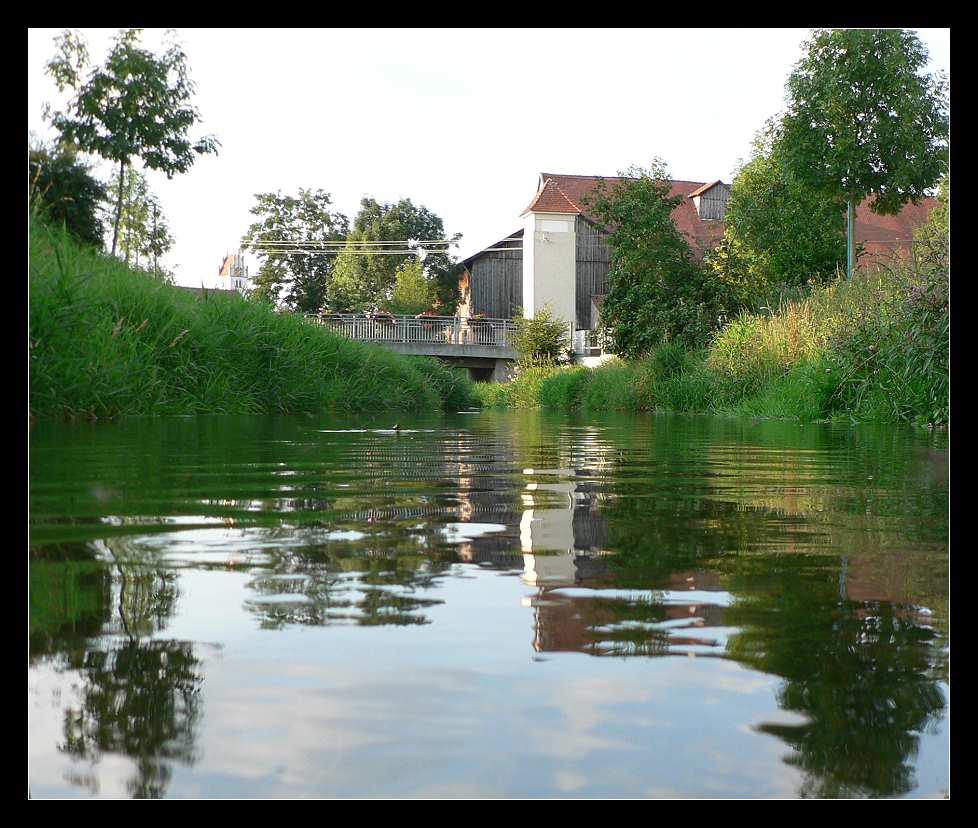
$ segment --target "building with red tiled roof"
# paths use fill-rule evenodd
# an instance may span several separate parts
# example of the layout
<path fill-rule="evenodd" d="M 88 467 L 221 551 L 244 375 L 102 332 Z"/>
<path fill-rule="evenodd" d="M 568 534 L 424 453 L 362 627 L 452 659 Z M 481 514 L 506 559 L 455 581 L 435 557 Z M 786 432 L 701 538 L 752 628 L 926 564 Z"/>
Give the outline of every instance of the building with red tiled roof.
<path fill-rule="evenodd" d="M 587 205 L 587 197 L 604 181 L 613 184 L 618 178 L 540 173 L 536 194 L 520 216 L 524 225 L 496 243 L 464 260 L 467 268 L 460 281 L 462 314 L 508 319 L 524 308 L 529 315 L 548 304 L 555 315 L 573 322 L 576 330 L 587 330 L 597 326 L 595 296 L 603 297 L 608 290 L 607 278 L 611 263 L 606 230 Z M 685 236 L 698 259 L 717 244 L 723 235 L 723 217 L 730 186 L 721 181 L 705 182 L 672 181 L 670 195 L 682 197 L 672 214 L 677 227 Z"/>
<path fill-rule="evenodd" d="M 622 178 L 540 173 L 536 192 L 520 217 L 523 225 L 503 240 L 464 259 L 466 270 L 460 283 L 463 293 L 462 309 L 464 314 L 498 318 L 512 317 L 522 308 L 528 317 L 548 304 L 553 314 L 570 322 L 580 331 L 596 328 L 602 297 L 607 294 L 611 255 L 607 240 L 607 230 L 589 208 L 587 199 L 604 181 L 611 185 Z M 730 186 L 722 181 L 702 182 L 671 180 L 670 194 L 681 199 L 671 214 L 677 228 L 685 237 L 695 258 L 700 260 L 723 239 Z M 855 239 L 862 251 L 860 265 L 909 251 L 914 229 L 922 224 L 937 201 L 928 197 L 917 204 L 908 204 L 897 216 L 880 216 L 870 211 L 871 198 L 863 202 L 856 210 Z"/>

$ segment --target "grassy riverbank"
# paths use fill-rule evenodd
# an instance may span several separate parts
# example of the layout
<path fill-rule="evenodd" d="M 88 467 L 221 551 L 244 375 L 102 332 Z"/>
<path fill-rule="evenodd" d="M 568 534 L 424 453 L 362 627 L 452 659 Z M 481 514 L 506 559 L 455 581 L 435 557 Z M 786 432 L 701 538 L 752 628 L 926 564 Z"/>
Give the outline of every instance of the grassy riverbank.
<path fill-rule="evenodd" d="M 239 413 L 456 409 L 473 403 L 471 384 L 463 374 L 451 371 L 435 359 L 401 356 L 377 347 L 354 342 L 304 322 L 301 318 L 231 294 L 212 292 L 201 298 L 79 244 L 62 231 L 34 223 L 30 230 L 29 297 L 30 375 L 30 411 L 36 417 L 101 418 L 132 414 Z"/>
<path fill-rule="evenodd" d="M 692 352 L 670 343 L 662 344 L 644 359 L 628 363 L 613 361 L 594 369 L 576 367 L 523 369 L 507 386 L 476 385 L 483 406 L 602 410 L 669 410 L 793 418 L 806 421 L 834 418 L 947 425 L 949 416 L 949 323 L 947 270 L 923 273 L 903 267 L 877 274 L 857 274 L 851 283 L 843 278 L 799 301 L 784 303 L 775 313 L 740 316 L 715 334 L 708 348 Z"/>

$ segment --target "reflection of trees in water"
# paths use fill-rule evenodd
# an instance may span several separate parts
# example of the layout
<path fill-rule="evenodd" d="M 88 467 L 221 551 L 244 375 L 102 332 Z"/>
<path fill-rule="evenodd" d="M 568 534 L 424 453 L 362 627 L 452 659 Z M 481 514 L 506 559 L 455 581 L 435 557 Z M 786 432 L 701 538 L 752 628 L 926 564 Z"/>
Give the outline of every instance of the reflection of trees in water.
<path fill-rule="evenodd" d="M 47 618 L 46 605 L 69 608 L 56 631 L 48 631 L 50 639 L 35 650 L 32 634 L 32 657 L 55 656 L 60 669 L 77 670 L 82 678 L 78 703 L 65 709 L 63 728 L 64 740 L 59 749 L 76 759 L 97 763 L 103 754 L 117 754 L 133 759 L 137 771 L 126 787 L 132 797 L 158 797 L 164 795 L 173 762 L 193 763 L 202 677 L 191 643 L 146 638 L 164 629 L 174 611 L 178 595 L 177 576 L 127 538 L 119 537 L 94 543 L 41 547 L 32 550 L 32 630 L 35 619 L 34 603 L 43 591 L 47 593 L 37 612 L 39 624 Z M 68 776 L 70 782 L 98 791 L 97 773 L 74 774 Z M 89 618 L 91 607 L 101 608 L 94 626 Z M 87 577 L 73 577 L 80 566 Z"/>
<path fill-rule="evenodd" d="M 193 764 L 195 757 L 195 730 L 200 714 L 199 700 L 202 677 L 198 671 L 199 665 L 191 644 L 176 641 L 128 639 L 120 645 L 103 650 L 91 649 L 85 655 L 84 663 L 78 666 L 85 678 L 79 706 L 67 708 L 64 718 L 64 742 L 60 749 L 76 758 L 96 762 L 105 753 L 121 754 L 135 760 L 137 775 L 126 784 L 129 795 L 139 798 L 155 798 L 163 795 L 172 773 L 171 762 Z"/>
<path fill-rule="evenodd" d="M 76 542 L 32 548 L 30 552 L 29 573 L 29 656 L 31 662 L 59 653 L 83 653 L 90 637 L 98 635 L 113 615 L 111 571 L 98 559 L 90 545 Z"/>
<path fill-rule="evenodd" d="M 778 737 L 796 751 L 787 761 L 805 772 L 802 796 L 899 796 L 915 788 L 913 768 L 921 731 L 941 720 L 945 705 L 938 681 L 946 669 L 944 618 L 935 619 L 937 630 L 924 627 L 914 608 L 901 605 L 897 595 L 861 596 L 862 601 L 840 599 L 840 545 L 823 533 L 836 531 L 807 516 L 744 508 L 737 503 L 687 495 L 683 497 L 619 497 L 605 504 L 612 555 L 608 559 L 610 579 L 620 587 L 657 588 L 675 571 L 694 566 L 719 570 L 724 587 L 739 600 L 723 611 L 721 624 L 741 630 L 728 641 L 726 655 L 753 668 L 785 678 L 777 699 L 780 707 L 805 716 L 805 724 L 764 724 L 758 730 Z M 633 630 L 621 622 L 604 624 L 630 652 L 657 654 L 656 639 L 664 635 L 638 626 L 652 609 L 620 603 L 616 610 L 625 622 L 637 622 Z M 891 559 L 868 558 L 875 565 L 895 566 Z"/>
<path fill-rule="evenodd" d="M 354 544 L 334 544 L 333 549 L 345 549 L 346 555 L 305 547 L 277 552 L 273 563 L 254 575 L 248 585 L 256 594 L 246 602 L 246 607 L 259 618 L 264 628 L 275 629 L 290 625 L 319 626 L 338 623 L 353 623 L 361 625 L 416 625 L 430 623 L 423 613 L 424 608 L 443 602 L 418 594 L 433 589 L 452 564 L 436 561 L 416 555 L 380 554 L 372 558 L 362 546 Z"/>
<path fill-rule="evenodd" d="M 793 572 L 771 568 L 762 576 L 737 580 L 741 599 L 727 611 L 728 621 L 743 629 L 728 644 L 729 655 L 747 665 L 785 679 L 777 697 L 780 707 L 806 716 L 805 724 L 763 724 L 758 730 L 777 736 L 796 751 L 785 761 L 800 768 L 807 775 L 800 793 L 806 797 L 898 796 L 915 788 L 912 763 L 917 751 L 920 733 L 941 719 L 945 700 L 932 671 L 938 657 L 934 632 L 922 626 L 912 608 L 903 609 L 890 602 L 855 602 L 840 600 L 835 572 L 806 570 L 796 563 Z"/>

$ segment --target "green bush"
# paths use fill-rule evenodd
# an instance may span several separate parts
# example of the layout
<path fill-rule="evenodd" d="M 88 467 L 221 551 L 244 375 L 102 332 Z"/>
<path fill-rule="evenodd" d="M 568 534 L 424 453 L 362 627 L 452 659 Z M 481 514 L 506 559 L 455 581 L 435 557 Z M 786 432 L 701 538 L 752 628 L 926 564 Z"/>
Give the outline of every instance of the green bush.
<path fill-rule="evenodd" d="M 541 366 L 554 365 L 565 356 L 568 348 L 569 327 L 567 322 L 554 316 L 549 306 L 546 305 L 532 317 L 527 319 L 520 313 L 515 320 L 516 329 L 512 337 L 513 346 L 519 355 L 519 362 L 528 366 Z"/>
<path fill-rule="evenodd" d="M 102 249 L 104 229 L 100 215 L 108 194 L 105 186 L 92 175 L 89 167 L 82 163 L 72 150 L 55 146 L 50 148 L 35 142 L 28 150 L 28 182 L 30 206 L 35 217 L 55 226 L 64 226 L 78 241 Z"/>
<path fill-rule="evenodd" d="M 483 408 L 505 408 L 509 406 L 508 383 L 478 382 L 473 385 L 473 392 L 477 405 Z"/>
<path fill-rule="evenodd" d="M 730 396 L 729 388 L 724 386 L 719 377 L 703 362 L 691 362 L 687 369 L 655 382 L 653 390 L 656 407 L 676 411 L 704 411 L 715 410 L 722 406 Z"/>
<path fill-rule="evenodd" d="M 799 364 L 765 385 L 756 396 L 745 398 L 737 408 L 737 412 L 756 416 L 798 419 L 804 421 L 814 421 L 827 418 L 832 412 L 833 399 L 839 384 L 838 366 L 828 357 L 823 356 L 813 361 Z"/>

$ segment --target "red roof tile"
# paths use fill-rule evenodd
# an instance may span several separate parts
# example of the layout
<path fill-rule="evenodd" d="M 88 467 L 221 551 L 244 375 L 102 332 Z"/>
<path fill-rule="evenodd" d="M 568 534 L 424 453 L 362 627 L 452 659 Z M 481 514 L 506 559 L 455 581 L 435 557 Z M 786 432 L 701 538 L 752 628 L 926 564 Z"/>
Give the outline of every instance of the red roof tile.
<path fill-rule="evenodd" d="M 602 181 L 612 184 L 626 179 L 617 177 L 581 176 L 541 173 L 541 179 L 544 183 L 531 203 L 524 211 L 578 213 L 592 223 L 599 226 L 603 224 L 584 203 L 584 198 L 593 192 Z M 723 238 L 724 222 L 701 220 L 689 195 L 715 185 L 696 182 L 672 180 L 669 195 L 682 197 L 680 204 L 673 210 L 673 218 L 678 229 L 684 234 L 696 257 L 700 258 Z"/>
<path fill-rule="evenodd" d="M 572 201 L 563 191 L 553 178 L 546 178 L 542 186 L 529 206 L 525 209 L 521 215 L 531 211 L 540 212 L 579 213 L 583 212 L 580 206 Z"/>
<path fill-rule="evenodd" d="M 711 189 L 718 184 L 724 183 L 720 180 L 717 180 L 710 183 L 703 185 L 692 192 L 686 197 L 691 198 L 698 196 L 707 191 Z"/>

